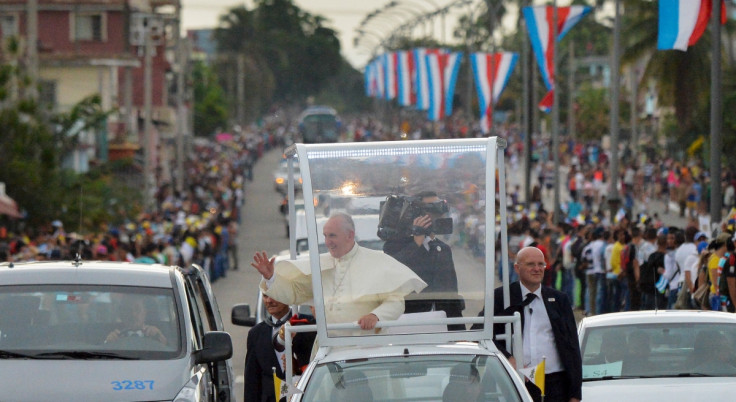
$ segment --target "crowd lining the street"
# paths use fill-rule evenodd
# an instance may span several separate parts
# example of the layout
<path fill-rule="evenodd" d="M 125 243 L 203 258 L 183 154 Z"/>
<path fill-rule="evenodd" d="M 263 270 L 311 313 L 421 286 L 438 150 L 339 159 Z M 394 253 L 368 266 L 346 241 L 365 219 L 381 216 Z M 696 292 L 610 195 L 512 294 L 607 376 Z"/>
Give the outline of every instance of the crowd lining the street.
<path fill-rule="evenodd" d="M 560 207 L 563 216 L 556 220 L 548 202 L 554 186 L 550 140 L 534 140 L 530 203 L 524 203 L 520 179 L 508 179 L 509 237 L 509 267 L 520 247 L 535 245 L 542 249 L 548 262 L 545 283 L 566 292 L 586 314 L 657 307 L 673 308 L 682 289 L 692 294 L 705 282 L 711 283 L 712 306 L 687 305 L 696 308 L 732 309 L 729 295 L 723 293 L 718 285 L 721 268 L 717 270 L 701 269 L 719 256 L 725 266 L 734 258 L 717 246 L 733 248 L 732 240 L 717 242 L 736 229 L 732 212 L 715 230 L 710 230 L 708 213 L 710 178 L 701 161 L 695 158 L 682 160 L 659 156 L 651 149 L 635 154 L 628 148 L 621 148 L 620 190 L 621 208 L 612 214 L 607 199 L 609 179 L 609 155 L 600 141 L 581 142 L 569 139 L 560 142 L 561 168 L 560 184 L 565 188 Z M 128 261 L 187 265 L 194 262 L 204 266 L 214 282 L 230 269 L 238 269 L 237 236 L 248 181 L 252 179 L 252 167 L 264 153 L 272 149 L 281 149 L 293 139 L 297 129 L 291 121 L 247 130 L 230 142 L 197 141 L 186 163 L 187 190 L 178 193 L 168 181 L 157 188 L 154 208 L 133 220 L 103 225 L 98 232 L 85 234 L 69 231 L 59 219 L 41 228 L 26 228 L 16 234 L 0 226 L 0 261 L 27 261 L 73 259 Z M 347 121 L 343 140 L 362 141 L 476 137 L 481 135 L 477 127 L 461 118 L 450 118 L 440 124 L 399 119 L 386 126 L 374 118 L 360 117 Z M 483 257 L 485 216 L 480 209 L 453 213 L 456 229 L 453 241 L 477 257 Z M 511 127 L 499 134 L 508 140 L 506 160 L 510 172 L 523 171 L 523 137 Z M 723 206 L 728 212 L 736 201 L 736 173 L 731 166 L 725 166 L 721 179 L 724 195 Z M 661 266 L 649 262 L 652 255 L 665 254 Z M 653 285 L 663 277 L 668 281 L 662 292 Z M 653 201 L 663 206 L 663 210 L 652 209 Z M 685 224 L 671 225 L 672 216 Z"/>

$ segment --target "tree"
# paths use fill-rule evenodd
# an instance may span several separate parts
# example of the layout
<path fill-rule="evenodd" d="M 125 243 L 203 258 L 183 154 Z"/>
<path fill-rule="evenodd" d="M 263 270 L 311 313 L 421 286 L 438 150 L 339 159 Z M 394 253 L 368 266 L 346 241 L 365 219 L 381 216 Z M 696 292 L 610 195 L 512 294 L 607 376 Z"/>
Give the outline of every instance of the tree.
<path fill-rule="evenodd" d="M 241 7 L 234 8 L 220 18 L 220 23 L 214 34 L 219 50 L 225 57 L 220 69 L 227 65 L 230 70 L 240 54 L 245 58 L 246 99 L 238 99 L 234 102 L 261 101 L 252 106 L 248 117 L 252 119 L 266 111 L 271 104 L 280 102 L 299 103 L 308 97 L 317 95 L 330 80 L 339 73 L 343 60 L 340 54 L 340 44 L 335 31 L 323 26 L 324 18 L 302 11 L 290 0 L 258 0 L 255 9 L 251 11 Z M 232 88 L 232 84 L 225 87 Z"/>
<path fill-rule="evenodd" d="M 16 62 L 0 65 L 0 126 L 2 130 L 0 137 L 0 181 L 5 182 L 7 192 L 18 204 L 20 209 L 26 213 L 25 221 L 30 228 L 37 228 L 55 219 L 60 219 L 68 226 L 81 230 L 98 231 L 102 223 L 120 221 L 140 211 L 140 192 L 131 186 L 121 185 L 122 181 L 114 174 L 114 164 L 95 168 L 89 174 L 80 174 L 61 168 L 61 160 L 79 143 L 79 135 L 86 130 L 99 128 L 110 112 L 102 110 L 99 95 L 94 95 L 84 99 L 74 106 L 68 113 L 49 115 L 41 111 L 38 104 L 32 99 L 20 96 L 25 89 L 21 70 Z M 119 209 L 115 206 L 126 206 Z"/>
<path fill-rule="evenodd" d="M 196 61 L 192 73 L 192 77 L 194 89 L 194 131 L 195 135 L 204 136 L 215 136 L 217 128 L 224 129 L 227 125 L 228 114 L 225 94 L 213 72 L 203 61 Z"/>

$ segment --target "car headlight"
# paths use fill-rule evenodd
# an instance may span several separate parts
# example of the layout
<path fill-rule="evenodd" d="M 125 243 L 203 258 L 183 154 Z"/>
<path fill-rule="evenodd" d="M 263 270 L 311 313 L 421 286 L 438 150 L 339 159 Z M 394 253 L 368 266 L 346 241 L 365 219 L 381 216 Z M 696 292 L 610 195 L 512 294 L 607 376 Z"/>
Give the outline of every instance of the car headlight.
<path fill-rule="evenodd" d="M 198 372 L 185 384 L 176 396 L 173 401 L 176 402 L 196 402 L 201 401 L 205 399 L 204 391 L 202 381 L 202 373 Z"/>

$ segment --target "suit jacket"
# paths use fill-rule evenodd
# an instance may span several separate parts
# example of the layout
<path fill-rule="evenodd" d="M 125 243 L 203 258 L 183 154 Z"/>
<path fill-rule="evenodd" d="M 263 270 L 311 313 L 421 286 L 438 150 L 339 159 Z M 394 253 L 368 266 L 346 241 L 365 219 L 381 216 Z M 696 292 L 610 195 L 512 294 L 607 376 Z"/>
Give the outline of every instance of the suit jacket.
<path fill-rule="evenodd" d="M 244 383 L 244 402 L 275 402 L 275 398 L 272 367 L 276 367 L 276 375 L 283 380 L 286 376 L 277 358 L 273 346 L 272 327 L 265 322 L 261 322 L 249 330 L 247 338 L 247 348 L 245 362 Z M 298 367 L 308 364 L 316 333 L 299 333 L 294 336 L 292 344 L 292 350 L 296 354 Z"/>
<path fill-rule="evenodd" d="M 555 345 L 561 362 L 563 366 L 570 385 L 567 398 L 573 398 L 582 399 L 582 362 L 577 333 L 577 326 L 570 301 L 565 293 L 542 286 L 542 297 L 552 328 L 555 340 Z M 510 284 L 510 306 L 504 310 L 503 303 L 503 287 L 496 288 L 494 292 L 494 316 L 508 316 L 517 311 L 521 314 L 523 326 L 523 309 L 520 283 L 518 281 Z M 508 355 L 504 342 L 493 340 L 497 347 L 503 352 Z M 504 332 L 504 324 L 495 324 L 494 329 L 494 334 Z M 482 324 L 475 324 L 472 329 L 482 329 Z M 479 314 L 483 316 L 483 311 Z"/>
<path fill-rule="evenodd" d="M 384 252 L 410 268 L 426 283 L 427 287 L 417 294 L 412 293 L 405 297 L 405 313 L 427 312 L 432 310 L 432 305 L 437 310 L 441 310 L 446 312 L 447 317 L 462 317 L 462 310 L 464 310 L 464 300 L 458 293 L 458 283 L 456 271 L 450 246 L 438 239 L 431 240 L 429 251 L 423 245 L 417 246 L 412 236 L 403 239 L 386 241 L 383 248 Z M 465 325 L 449 325 L 449 330 L 466 330 Z"/>

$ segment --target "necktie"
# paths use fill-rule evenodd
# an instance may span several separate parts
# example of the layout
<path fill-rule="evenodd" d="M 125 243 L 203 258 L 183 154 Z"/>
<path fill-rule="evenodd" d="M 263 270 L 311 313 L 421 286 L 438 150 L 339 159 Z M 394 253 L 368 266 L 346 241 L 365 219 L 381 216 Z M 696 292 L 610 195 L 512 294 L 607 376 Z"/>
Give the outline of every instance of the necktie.
<path fill-rule="evenodd" d="M 528 293 L 525 298 L 522 304 L 522 307 L 526 307 L 528 305 L 536 298 L 536 294 L 532 293 Z"/>
<path fill-rule="evenodd" d="M 525 319 L 524 308 L 530 304 L 536 297 L 537 296 L 533 293 L 528 293 L 525 298 L 521 305 L 521 312 L 520 310 L 522 323 L 522 330 L 525 326 Z M 531 308 L 530 310 L 530 319 L 531 317 Z"/>

